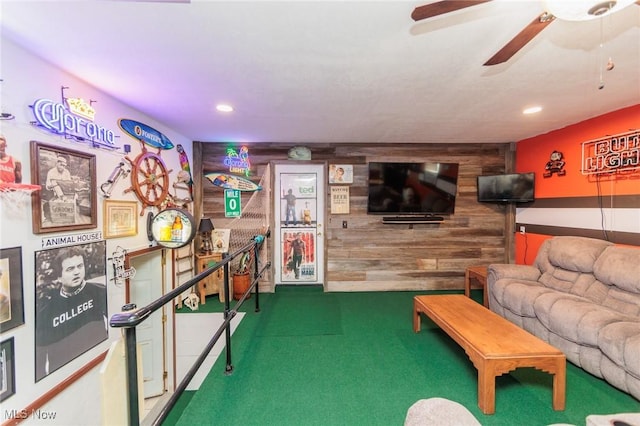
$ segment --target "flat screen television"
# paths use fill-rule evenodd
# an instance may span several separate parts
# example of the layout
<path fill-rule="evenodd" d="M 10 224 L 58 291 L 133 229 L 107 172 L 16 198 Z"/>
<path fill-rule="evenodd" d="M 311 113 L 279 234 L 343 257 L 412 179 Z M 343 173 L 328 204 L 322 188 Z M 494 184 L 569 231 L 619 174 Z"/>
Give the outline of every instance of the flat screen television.
<path fill-rule="evenodd" d="M 532 172 L 528 173 L 522 173 L 482 176 L 477 176 L 477 200 L 480 202 L 506 203 L 524 203 L 534 201 L 535 174 Z"/>
<path fill-rule="evenodd" d="M 425 216 L 437 214 L 450 214 L 454 213 L 456 195 L 457 191 L 458 163 L 409 163 L 387 162 L 369 162 L 367 213 L 372 214 L 384 214 L 417 215 Z"/>

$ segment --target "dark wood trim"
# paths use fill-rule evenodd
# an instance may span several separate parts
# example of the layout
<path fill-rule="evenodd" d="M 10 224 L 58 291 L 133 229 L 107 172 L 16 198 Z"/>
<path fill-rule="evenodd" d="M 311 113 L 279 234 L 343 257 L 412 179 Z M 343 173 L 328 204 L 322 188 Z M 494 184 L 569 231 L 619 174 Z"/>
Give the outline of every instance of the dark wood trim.
<path fill-rule="evenodd" d="M 129 270 L 131 267 L 130 260 L 132 257 L 136 257 L 142 255 L 164 249 L 162 246 L 152 246 L 154 247 L 149 247 L 131 252 L 126 252 L 124 262 L 125 270 Z M 128 277 L 125 281 L 125 304 L 130 303 L 130 281 Z"/>
<path fill-rule="evenodd" d="M 525 205 L 528 208 L 600 208 L 599 197 L 595 196 L 587 197 L 573 197 L 551 198 L 539 198 L 532 202 Z M 640 193 L 633 195 L 604 195 L 600 198 L 603 202 L 601 207 L 605 208 L 628 208 L 637 209 L 640 205 Z"/>
<path fill-rule="evenodd" d="M 515 263 L 515 233 L 516 209 L 514 204 L 510 204 L 506 206 L 505 217 L 505 263 Z M 505 150 L 505 173 L 513 173 L 515 169 L 516 153 L 516 143 L 509 143 L 509 149 Z"/>
<path fill-rule="evenodd" d="M 15 418 L 9 419 L 2 424 L 2 426 L 9 426 L 16 425 L 32 416 L 32 413 L 37 410 L 50 401 L 91 370 L 99 365 L 105 358 L 108 352 L 109 351 L 105 351 L 85 365 L 37 399 L 22 410 L 18 412 L 28 414 L 22 418 Z"/>
<path fill-rule="evenodd" d="M 203 165 L 203 143 L 193 143 L 193 163 L 192 176 L 193 184 L 192 188 L 193 204 L 193 214 L 197 226 L 199 227 L 200 220 L 204 217 L 204 212 L 202 207 L 203 201 L 203 193 L 202 186 L 204 182 Z M 196 231 L 196 235 L 193 241 L 194 245 L 194 248 L 201 247 L 202 243 L 200 233 Z"/>
<path fill-rule="evenodd" d="M 606 231 L 606 238 L 603 230 L 576 228 L 562 227 L 521 223 L 516 223 L 516 230 L 521 226 L 525 226 L 527 233 L 554 236 L 579 236 L 605 240 L 618 244 L 633 245 L 638 245 L 638 241 L 640 241 L 640 234 L 636 233 L 616 231 Z"/>

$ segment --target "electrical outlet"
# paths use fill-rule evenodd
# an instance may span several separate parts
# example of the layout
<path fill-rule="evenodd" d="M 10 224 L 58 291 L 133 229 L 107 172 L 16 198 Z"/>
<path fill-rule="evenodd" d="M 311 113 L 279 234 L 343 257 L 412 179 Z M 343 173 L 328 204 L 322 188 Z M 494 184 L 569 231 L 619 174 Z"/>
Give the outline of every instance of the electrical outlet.
<path fill-rule="evenodd" d="M 520 234 L 525 235 L 526 231 L 525 230 L 525 226 L 520 226 Z"/>
<path fill-rule="evenodd" d="M 342 227 L 343 229 L 347 229 L 348 227 L 348 222 L 345 220 L 343 220 L 342 223 Z"/>

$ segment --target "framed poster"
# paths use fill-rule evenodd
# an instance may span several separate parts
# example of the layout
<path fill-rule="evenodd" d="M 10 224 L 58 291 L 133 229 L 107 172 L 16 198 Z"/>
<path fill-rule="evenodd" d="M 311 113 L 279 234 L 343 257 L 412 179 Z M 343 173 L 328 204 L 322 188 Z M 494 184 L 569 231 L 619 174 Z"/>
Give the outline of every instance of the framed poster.
<path fill-rule="evenodd" d="M 282 230 L 282 253 L 283 253 L 282 278 L 282 282 L 316 281 L 317 272 L 316 267 L 316 234 L 315 230 Z"/>
<path fill-rule="evenodd" d="M 340 184 L 353 183 L 353 165 L 337 164 L 329 164 L 329 184 Z"/>
<path fill-rule="evenodd" d="M 331 214 L 349 214 L 350 208 L 349 186 L 330 186 L 331 202 Z"/>
<path fill-rule="evenodd" d="M 39 251 L 35 253 L 36 284 L 35 289 L 35 380 L 39 381 L 108 338 L 108 332 L 106 274 L 106 241 L 91 242 L 91 243 Z"/>
<path fill-rule="evenodd" d="M 36 234 L 93 228 L 97 227 L 96 200 L 96 159 L 95 155 L 50 145 L 35 141 L 31 141 L 31 169 L 32 183 L 41 186 L 41 191 L 35 191 L 32 201 L 32 209 L 33 231 Z"/>
<path fill-rule="evenodd" d="M 13 337 L 4 341 L 0 342 L 0 402 L 4 401 L 15 393 L 15 362 L 14 341 Z"/>
<path fill-rule="evenodd" d="M 280 185 L 282 192 L 280 199 L 280 227 L 287 227 L 316 226 L 317 222 L 317 202 L 318 192 L 316 175 L 309 173 L 283 173 L 280 177 Z"/>
<path fill-rule="evenodd" d="M 213 248 L 213 252 L 218 253 L 227 253 L 229 249 L 230 235 L 231 229 L 215 229 L 211 231 L 211 235 Z"/>
<path fill-rule="evenodd" d="M 103 211 L 104 209 L 104 222 L 103 229 L 105 238 L 114 238 L 128 236 L 132 236 L 137 234 L 138 214 L 138 203 L 131 201 L 119 201 L 106 199 L 104 202 Z"/>
<path fill-rule="evenodd" d="M 0 334 L 24 323 L 23 280 L 22 275 L 22 268 L 21 247 L 13 247 L 15 248 L 0 249 Z"/>

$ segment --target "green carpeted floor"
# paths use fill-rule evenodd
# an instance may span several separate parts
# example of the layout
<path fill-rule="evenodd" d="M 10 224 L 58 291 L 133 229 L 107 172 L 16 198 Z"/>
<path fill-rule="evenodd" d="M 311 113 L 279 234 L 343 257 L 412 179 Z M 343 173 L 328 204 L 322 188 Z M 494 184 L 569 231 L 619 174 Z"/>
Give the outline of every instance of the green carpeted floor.
<path fill-rule="evenodd" d="M 551 375 L 532 369 L 520 369 L 496 380 L 496 415 L 483 415 L 477 406 L 477 372 L 463 351 L 444 333 L 424 316 L 421 333 L 412 332 L 412 299 L 416 292 L 324 293 L 320 287 L 279 287 L 274 294 L 260 294 L 261 312 L 255 313 L 252 298 L 243 307 L 246 313 L 233 338 L 233 374 L 224 375 L 224 359 L 220 358 L 198 392 L 185 394 L 164 424 L 189 426 L 205 424 L 234 425 L 402 425 L 409 406 L 419 399 L 438 396 L 457 401 L 467 407 L 483 425 L 545 425 L 555 423 L 583 425 L 588 414 L 640 411 L 640 402 L 569 363 L 567 367 L 567 406 L 565 411 L 555 412 L 551 406 Z M 474 292 L 474 298 L 480 302 L 482 294 Z"/>

